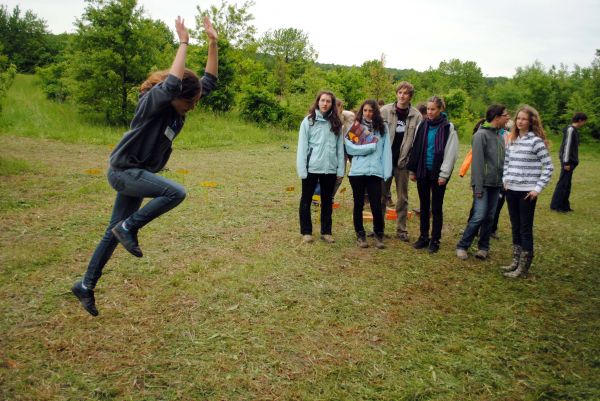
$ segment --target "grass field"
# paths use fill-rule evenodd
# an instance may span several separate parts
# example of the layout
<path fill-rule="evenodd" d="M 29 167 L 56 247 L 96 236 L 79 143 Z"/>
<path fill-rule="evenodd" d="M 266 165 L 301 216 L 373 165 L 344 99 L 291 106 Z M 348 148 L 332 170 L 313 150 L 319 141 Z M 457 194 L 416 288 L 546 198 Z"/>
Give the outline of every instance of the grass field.
<path fill-rule="evenodd" d="M 496 266 L 510 262 L 510 228 L 506 209 L 501 213 L 500 239 L 493 241 L 489 260 L 460 262 L 453 253 L 470 207 L 469 178 L 452 177 L 446 197 L 442 250 L 433 257 L 391 238 L 385 250 L 357 249 L 352 226 L 351 193 L 347 179 L 334 216 L 335 244 L 300 245 L 297 211 L 300 183 L 295 174 L 295 133 L 246 126 L 235 118 L 196 113 L 178 140 L 166 175 L 186 186 L 189 196 L 178 208 L 150 224 L 139 235 L 145 258 L 135 259 L 119 246 L 95 292 L 100 316 L 90 317 L 70 293 L 71 284 L 81 276 L 109 218 L 114 194 L 104 176 L 111 144 L 118 142 L 123 130 L 89 126 L 66 106 L 45 102 L 31 77 L 18 76 L 0 115 L 0 399 L 9 400 L 600 400 L 600 246 L 600 175 L 600 158 L 595 150 L 583 149 L 581 166 L 574 175 L 572 205 L 576 212 L 568 215 L 550 213 L 548 205 L 558 174 L 538 202 L 535 230 L 535 258 L 530 279 L 509 281 L 501 276 Z M 416 207 L 416 188 L 410 184 L 410 207 Z M 410 237 L 416 239 L 418 222 L 409 221 Z M 312 218 L 318 231 L 317 209 Z M 215 181 L 216 188 L 201 185 Z M 557 145 L 551 152 L 556 163 Z"/>

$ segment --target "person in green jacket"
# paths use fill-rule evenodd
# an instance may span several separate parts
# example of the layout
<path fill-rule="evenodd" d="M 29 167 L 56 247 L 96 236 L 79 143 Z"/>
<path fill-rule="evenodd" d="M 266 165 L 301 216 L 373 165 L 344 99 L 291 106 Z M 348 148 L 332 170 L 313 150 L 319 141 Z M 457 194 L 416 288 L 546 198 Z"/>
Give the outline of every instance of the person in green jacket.
<path fill-rule="evenodd" d="M 483 259 L 487 257 L 489 250 L 491 230 L 500 193 L 503 185 L 502 180 L 504 161 L 504 143 L 500 131 L 506 124 L 510 117 L 504 105 L 494 104 L 487 108 L 485 120 L 474 135 L 472 141 L 471 185 L 473 189 L 473 214 L 468 222 L 461 238 L 457 245 L 456 253 L 458 258 L 464 260 L 468 257 L 467 251 L 470 247 L 477 233 L 479 232 L 478 250 L 476 257 Z"/>

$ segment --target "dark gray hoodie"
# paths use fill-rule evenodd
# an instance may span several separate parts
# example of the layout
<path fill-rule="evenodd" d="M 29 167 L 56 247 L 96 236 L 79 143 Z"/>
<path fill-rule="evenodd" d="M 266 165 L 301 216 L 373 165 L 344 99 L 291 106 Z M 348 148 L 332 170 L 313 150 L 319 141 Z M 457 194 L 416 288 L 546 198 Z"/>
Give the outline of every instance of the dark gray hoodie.
<path fill-rule="evenodd" d="M 171 104 L 172 100 L 179 96 L 182 90 L 181 80 L 174 76 L 169 74 L 165 80 L 157 84 L 140 97 L 130 128 L 110 155 L 109 161 L 111 168 L 122 170 L 132 168 L 140 168 L 155 173 L 164 168 L 170 156 L 172 148 L 172 142 L 182 129 L 185 119 L 177 113 Z M 201 79 L 202 91 L 202 96 L 205 96 L 215 88 L 217 78 L 211 74 L 205 72 Z"/>
<path fill-rule="evenodd" d="M 503 140 L 497 129 L 489 126 L 484 127 L 483 124 L 474 135 L 472 141 L 471 185 L 473 186 L 475 194 L 483 192 L 483 187 L 502 187 L 503 183 L 502 179 L 505 150 Z"/>

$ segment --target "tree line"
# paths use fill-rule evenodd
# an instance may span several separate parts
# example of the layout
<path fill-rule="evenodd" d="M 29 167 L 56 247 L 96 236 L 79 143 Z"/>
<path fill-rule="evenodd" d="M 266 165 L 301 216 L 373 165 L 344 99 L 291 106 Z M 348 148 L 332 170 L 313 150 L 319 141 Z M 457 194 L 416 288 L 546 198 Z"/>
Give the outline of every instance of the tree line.
<path fill-rule="evenodd" d="M 558 133 L 576 110 L 584 112 L 590 117 L 581 137 L 600 139 L 600 50 L 596 50 L 595 57 L 590 66 L 552 66 L 548 68 L 538 62 L 518 68 L 513 77 L 485 77 L 476 62 L 454 59 L 440 62 L 439 66 L 420 72 L 412 69 L 400 70 L 387 67 L 384 54 L 359 66 L 317 64 L 317 50 L 312 46 L 307 33 L 293 27 L 270 30 L 259 37 L 253 23 L 253 0 L 248 0 L 239 5 L 222 0 L 220 4 L 205 8 L 197 7 L 196 25 L 201 26 L 200 20 L 205 14 L 210 17 L 219 33 L 219 88 L 202 101 L 208 109 L 220 113 L 236 113 L 245 119 L 260 124 L 274 125 L 296 129 L 319 90 L 328 88 L 344 101 L 346 109 L 352 109 L 368 98 L 393 102 L 395 84 L 406 79 L 416 87 L 414 102 L 418 103 L 435 94 L 445 99 L 449 116 L 464 137 L 470 135 L 472 123 L 483 115 L 488 104 L 501 103 L 513 110 L 520 104 L 527 103 L 539 109 L 548 132 Z M 91 120 L 108 124 L 127 124 L 132 116 L 138 94 L 138 87 L 150 71 L 168 68 L 177 46 L 170 28 L 163 22 L 149 18 L 135 0 L 86 0 L 85 12 L 75 21 L 76 33 L 55 35 L 49 32 L 45 22 L 29 9 L 23 14 L 18 5 L 10 12 L 6 6 L 0 6 L 0 95 L 11 82 L 15 72 L 36 73 L 49 99 L 71 102 Z M 192 36 L 198 42 L 189 48 L 188 67 L 201 73 L 205 62 L 206 45 L 202 31 L 193 31 Z"/>

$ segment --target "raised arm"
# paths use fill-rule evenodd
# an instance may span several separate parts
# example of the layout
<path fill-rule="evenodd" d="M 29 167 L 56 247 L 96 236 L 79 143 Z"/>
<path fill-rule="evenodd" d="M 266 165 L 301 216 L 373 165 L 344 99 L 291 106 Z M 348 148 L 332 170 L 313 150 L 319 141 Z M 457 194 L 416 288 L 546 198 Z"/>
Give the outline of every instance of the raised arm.
<path fill-rule="evenodd" d="M 217 40 L 218 38 L 217 33 L 208 17 L 209 16 L 205 16 L 203 22 L 205 32 L 208 38 L 208 54 L 206 66 L 204 71 L 218 77 L 218 53 Z"/>
<path fill-rule="evenodd" d="M 177 78 L 182 79 L 184 74 L 185 66 L 185 61 L 187 53 L 187 48 L 189 44 L 189 34 L 187 29 L 184 24 L 184 20 L 179 15 L 175 23 L 176 30 L 179 40 L 179 47 L 176 54 L 169 72 Z"/>

